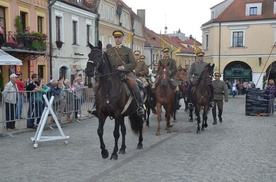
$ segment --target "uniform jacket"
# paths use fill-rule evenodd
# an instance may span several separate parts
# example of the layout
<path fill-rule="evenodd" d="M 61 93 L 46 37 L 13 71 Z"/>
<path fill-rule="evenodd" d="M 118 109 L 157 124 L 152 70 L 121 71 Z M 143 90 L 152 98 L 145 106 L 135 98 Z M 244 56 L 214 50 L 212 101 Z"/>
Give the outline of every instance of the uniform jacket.
<path fill-rule="evenodd" d="M 18 96 L 18 89 L 16 83 L 13 84 L 10 80 L 5 86 L 5 87 L 2 93 L 3 97 L 5 102 L 13 104 L 16 104 Z"/>
<path fill-rule="evenodd" d="M 174 59 L 168 58 L 164 58 L 162 59 L 158 62 L 162 64 L 160 65 L 166 65 L 169 61 L 170 63 L 170 69 L 169 67 L 170 73 L 170 78 L 174 78 L 177 71 L 176 63 Z M 158 73 L 160 68 L 161 67 L 158 67 Z"/>
<path fill-rule="evenodd" d="M 107 55 L 112 67 L 117 68 L 115 67 L 123 65 L 125 67 L 125 71 L 133 72 L 132 71 L 136 69 L 137 63 L 132 52 L 132 50 L 122 45 L 120 48 L 113 47 L 107 50 Z M 115 50 L 116 48 L 119 55 L 121 58 L 118 57 Z"/>
<path fill-rule="evenodd" d="M 139 76 L 145 77 L 146 76 L 149 74 L 149 70 L 147 64 L 146 65 L 145 61 L 138 60 L 137 62 L 137 66 L 135 70 L 134 70 L 136 75 Z"/>
<path fill-rule="evenodd" d="M 227 101 L 228 101 L 228 93 L 227 86 L 224 81 L 218 80 L 214 80 L 213 79 L 212 84 L 214 88 L 214 100 L 223 100 L 223 96 L 224 96 L 224 100 Z"/>
<path fill-rule="evenodd" d="M 189 79 L 193 78 L 198 79 L 205 67 L 206 67 L 207 63 L 203 61 L 202 62 L 200 61 L 195 61 L 191 66 L 189 73 Z"/>

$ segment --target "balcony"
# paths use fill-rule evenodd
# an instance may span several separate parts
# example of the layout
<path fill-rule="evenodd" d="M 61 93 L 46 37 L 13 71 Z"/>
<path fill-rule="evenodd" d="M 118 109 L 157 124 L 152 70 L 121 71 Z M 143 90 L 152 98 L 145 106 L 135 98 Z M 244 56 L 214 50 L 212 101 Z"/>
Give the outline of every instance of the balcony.
<path fill-rule="evenodd" d="M 15 34 L 11 35 L 7 35 L 7 40 L 2 47 L 2 49 L 19 49 L 28 51 L 32 51 L 45 52 L 46 50 L 46 36 L 47 35 L 36 32 L 31 32 L 33 33 L 25 33 L 18 35 Z"/>

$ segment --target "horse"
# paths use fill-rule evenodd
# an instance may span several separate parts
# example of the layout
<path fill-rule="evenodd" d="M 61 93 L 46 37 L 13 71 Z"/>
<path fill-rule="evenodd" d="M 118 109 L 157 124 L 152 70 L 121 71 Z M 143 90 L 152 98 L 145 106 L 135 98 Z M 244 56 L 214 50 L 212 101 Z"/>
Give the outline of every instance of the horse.
<path fill-rule="evenodd" d="M 205 130 L 203 129 L 208 127 L 207 120 L 208 119 L 207 115 L 210 108 L 209 107 L 209 102 L 210 92 L 211 92 L 208 85 L 213 83 L 212 82 L 213 75 L 214 63 L 211 67 L 210 62 L 204 69 L 201 74 L 196 84 L 192 89 L 193 97 L 193 101 L 195 109 L 195 113 L 197 117 L 197 134 L 201 133 L 199 132 Z M 203 120 L 201 124 L 201 122 L 200 113 L 201 109 L 203 110 L 203 115 L 202 113 Z M 190 109 L 190 121 L 192 121 L 192 117 L 193 109 Z"/>
<path fill-rule="evenodd" d="M 143 119 L 138 115 L 136 111 L 138 106 L 136 102 L 128 91 L 126 86 L 121 79 L 128 79 L 122 72 L 118 71 L 112 67 L 105 52 L 102 49 L 102 44 L 100 40 L 97 47 L 95 47 L 89 43 L 91 51 L 88 56 L 89 58 L 85 71 L 87 76 L 92 77 L 98 77 L 99 87 L 96 97 L 95 104 L 96 108 L 98 112 L 98 122 L 99 122 L 97 131 L 100 141 L 101 154 L 103 159 L 105 159 L 109 156 L 109 152 L 106 148 L 103 137 L 105 120 L 109 116 L 111 120 L 115 118 L 115 124 L 114 128 L 113 135 L 115 139 L 115 143 L 113 151 L 110 158 L 111 159 L 117 160 L 118 156 L 117 151 L 118 153 L 118 140 L 120 136 L 119 130 L 121 126 L 122 142 L 121 147 L 119 151 L 119 154 L 125 154 L 125 149 L 126 147 L 125 143 L 126 127 L 124 121 L 124 117 L 128 116 L 130 123 L 131 128 L 133 132 L 139 136 L 139 140 L 137 145 L 137 149 L 142 149 L 143 147 L 142 141 L 143 141 L 142 131 L 143 127 Z M 127 84 L 133 84 L 132 82 L 136 80 L 129 79 Z"/>
<path fill-rule="evenodd" d="M 161 117 L 162 107 L 163 105 L 166 112 L 165 116 L 167 121 L 166 128 L 167 132 L 170 133 L 172 125 L 170 123 L 170 118 L 175 108 L 174 91 L 176 86 L 172 85 L 170 81 L 169 72 L 169 68 L 170 64 L 169 62 L 165 65 L 161 65 L 163 64 L 159 63 L 159 72 L 158 74 L 159 76 L 156 83 L 155 95 L 156 99 L 157 113 L 157 118 L 158 122 L 156 135 L 159 136 L 160 134 L 160 125 Z"/>
<path fill-rule="evenodd" d="M 185 108 L 185 112 L 188 108 L 188 104 L 186 94 L 186 89 L 188 85 L 188 75 L 187 70 L 181 67 L 177 70 L 176 77 L 179 83 L 178 85 L 180 94 L 180 99 L 183 98 L 184 100 Z"/>
<path fill-rule="evenodd" d="M 156 112 L 155 108 L 156 102 L 155 95 L 151 87 L 152 87 L 152 85 L 150 79 L 151 78 L 147 78 L 147 80 L 149 84 L 146 88 L 145 86 L 146 93 L 145 106 L 146 107 L 145 112 L 144 120 L 146 121 L 146 127 L 149 127 L 149 117 L 152 109 L 152 113 L 156 114 Z"/>

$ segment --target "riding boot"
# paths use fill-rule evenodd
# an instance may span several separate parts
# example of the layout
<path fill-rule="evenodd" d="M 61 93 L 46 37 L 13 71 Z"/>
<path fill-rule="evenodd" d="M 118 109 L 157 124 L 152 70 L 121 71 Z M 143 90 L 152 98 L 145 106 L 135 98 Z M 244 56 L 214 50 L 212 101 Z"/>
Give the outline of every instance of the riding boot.
<path fill-rule="evenodd" d="M 218 113 L 219 111 L 218 115 L 220 123 L 222 123 L 222 110 L 220 109 L 218 109 Z"/>
<path fill-rule="evenodd" d="M 181 92 L 177 91 L 175 93 L 175 99 L 176 109 L 179 110 L 181 106 L 180 103 L 180 93 Z"/>
<path fill-rule="evenodd" d="M 214 89 L 212 84 L 210 84 L 208 85 L 211 93 L 210 92 L 209 103 L 209 107 L 214 107 L 214 101 L 213 103 L 214 93 Z"/>
<path fill-rule="evenodd" d="M 133 93 L 136 100 L 138 104 L 137 113 L 139 116 L 143 116 L 144 114 L 143 101 L 140 93 L 138 87 L 136 88 L 134 85 L 133 89 Z"/>
<path fill-rule="evenodd" d="M 188 106 L 191 110 L 194 106 L 192 102 L 193 99 L 192 96 L 193 98 L 192 93 L 191 89 L 192 91 L 192 86 L 190 82 L 188 89 L 188 97 L 187 98 Z"/>

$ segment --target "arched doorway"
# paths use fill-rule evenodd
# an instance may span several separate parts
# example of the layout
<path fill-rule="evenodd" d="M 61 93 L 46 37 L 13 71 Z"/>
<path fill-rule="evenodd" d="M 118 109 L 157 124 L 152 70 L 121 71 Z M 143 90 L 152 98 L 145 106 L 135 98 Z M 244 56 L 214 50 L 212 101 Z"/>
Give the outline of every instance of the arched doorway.
<path fill-rule="evenodd" d="M 271 63 L 266 70 L 266 75 L 268 75 L 267 79 L 266 77 L 267 80 L 272 79 L 276 81 L 276 61 L 275 61 Z"/>
<path fill-rule="evenodd" d="M 249 65 L 243 62 L 239 61 L 235 61 L 231 62 L 225 67 L 224 72 L 224 80 L 227 80 L 233 82 L 235 79 L 240 81 L 243 82 L 247 82 L 252 80 L 252 71 Z"/>
<path fill-rule="evenodd" d="M 61 77 L 61 76 L 65 78 L 65 79 L 68 78 L 68 68 L 66 66 L 62 66 L 59 70 L 59 77 Z"/>

